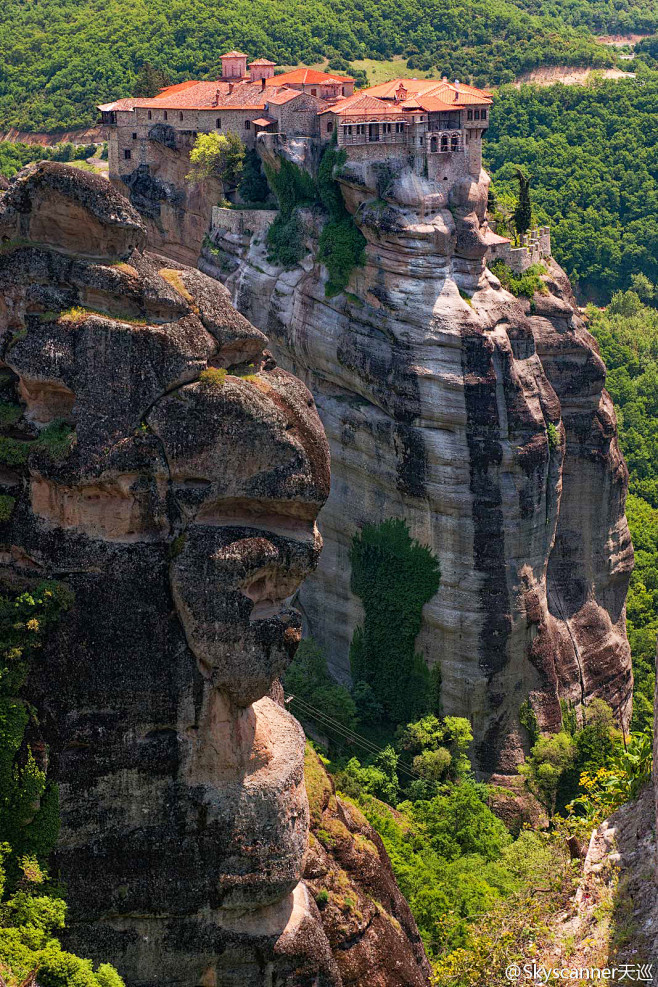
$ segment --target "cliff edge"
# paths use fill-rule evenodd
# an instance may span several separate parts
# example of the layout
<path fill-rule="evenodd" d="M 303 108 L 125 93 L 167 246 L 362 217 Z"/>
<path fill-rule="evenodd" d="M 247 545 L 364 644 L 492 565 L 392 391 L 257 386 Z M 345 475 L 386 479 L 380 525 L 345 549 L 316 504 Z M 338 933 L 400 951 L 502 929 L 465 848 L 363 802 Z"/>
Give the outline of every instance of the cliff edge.
<path fill-rule="evenodd" d="M 324 220 L 312 211 L 298 213 L 305 226 L 304 259 L 288 271 L 272 261 L 266 236 L 222 227 L 219 220 L 199 266 L 228 285 L 235 306 L 268 335 L 278 360 L 305 380 L 314 395 L 332 450 L 332 491 L 320 519 L 325 547 L 318 570 L 305 582 L 299 598 L 312 635 L 322 645 L 338 679 L 350 678 L 349 652 L 354 631 L 363 621 L 361 602 L 352 591 L 350 553 L 353 537 L 363 526 L 396 517 L 405 519 L 413 536 L 432 550 L 441 567 L 441 588 L 425 606 L 417 647 L 430 666 L 440 665 L 443 712 L 470 717 L 475 731 L 477 768 L 485 775 L 513 776 L 530 743 L 519 714 L 528 697 L 539 730 L 557 731 L 565 702 L 577 708 L 599 695 L 628 723 L 633 679 L 625 630 L 625 598 L 634 556 L 624 512 L 628 474 L 617 442 L 615 414 L 604 387 L 605 368 L 580 315 L 564 272 L 549 259 L 532 298 L 514 297 L 488 268 L 487 175 L 454 175 L 430 180 L 403 157 L 387 161 L 347 160 L 335 174 L 348 210 L 365 239 L 365 266 L 354 268 L 347 289 L 328 298 L 328 271 L 318 259 L 318 232 Z M 272 169 L 276 156 L 264 144 L 260 151 Z M 281 146 L 277 155 L 295 163 L 294 150 Z"/>
<path fill-rule="evenodd" d="M 146 229 L 132 206 L 103 180 L 63 165 L 43 163 L 20 172 L 0 200 L 0 342 L 2 349 L 0 577 L 5 588 L 29 588 L 49 578 L 66 583 L 75 600 L 30 671 L 28 697 L 38 714 L 39 742 L 49 750 L 49 778 L 59 786 L 61 826 L 53 864 L 67 887 L 70 948 L 114 963 L 130 986 L 174 982 L 191 987 L 297 987 L 369 983 L 362 974 L 343 979 L 312 894 L 303 878 L 309 838 L 309 812 L 304 780 L 304 735 L 298 723 L 282 706 L 278 677 L 295 653 L 302 619 L 289 600 L 317 563 L 322 543 L 314 521 L 329 492 L 329 450 L 311 395 L 299 380 L 277 367 L 265 349 L 267 339 L 232 308 L 226 290 L 197 270 L 170 266 L 143 252 Z M 381 978 L 382 987 L 425 983 L 428 964 L 415 939 L 398 936 L 396 946 L 415 973 L 411 980 Z"/>

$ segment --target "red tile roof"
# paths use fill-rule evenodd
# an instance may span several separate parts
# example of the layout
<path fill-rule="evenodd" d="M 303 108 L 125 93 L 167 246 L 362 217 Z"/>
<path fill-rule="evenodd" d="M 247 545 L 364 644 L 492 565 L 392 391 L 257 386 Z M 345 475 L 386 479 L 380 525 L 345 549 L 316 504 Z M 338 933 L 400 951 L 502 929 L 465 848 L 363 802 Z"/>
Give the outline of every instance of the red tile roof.
<path fill-rule="evenodd" d="M 102 112 L 106 112 L 126 110 L 132 110 L 136 101 L 135 98 L 130 97 L 128 98 L 122 98 L 111 103 L 100 104 L 96 107 Z"/>
<path fill-rule="evenodd" d="M 254 125 L 266 127 L 277 122 L 277 121 L 266 117 L 262 117 L 256 119 L 252 121 Z"/>
<path fill-rule="evenodd" d="M 267 85 L 304 84 L 308 85 L 319 84 L 342 84 L 346 82 L 352 83 L 355 80 L 351 77 L 328 74 L 308 68 L 299 68 L 283 74 L 275 76 L 267 81 Z"/>
<path fill-rule="evenodd" d="M 225 53 L 219 57 L 223 58 L 236 57 L 241 57 L 248 58 L 247 54 L 234 50 Z"/>
<path fill-rule="evenodd" d="M 276 105 L 281 105 L 286 103 L 293 99 L 299 98 L 305 94 L 302 91 L 293 89 L 282 89 L 281 91 L 277 92 L 268 91 L 266 101 Z"/>
<path fill-rule="evenodd" d="M 275 66 L 277 63 L 264 58 L 260 58 L 249 63 L 249 66 L 265 65 L 268 66 Z"/>
<path fill-rule="evenodd" d="M 492 102 L 491 92 L 462 83 L 456 85 L 447 81 L 434 79 L 404 79 L 400 78 L 371 87 L 364 91 L 375 97 L 389 100 L 394 99 L 396 92 L 401 84 L 411 94 L 418 96 L 436 97 L 452 105 L 467 105 L 472 104 L 487 105 Z"/>
<path fill-rule="evenodd" d="M 266 94 L 260 83 L 253 83 L 242 81 L 232 83 L 219 81 L 201 82 L 193 81 L 168 88 L 152 99 L 137 99 L 131 101 L 135 107 L 153 109 L 263 109 L 265 102 Z"/>
<path fill-rule="evenodd" d="M 331 112 L 339 116 L 393 116 L 402 118 L 405 104 L 394 104 L 390 102 L 375 98 L 366 91 L 360 91 L 351 96 L 344 99 L 320 112 L 323 113 Z"/>

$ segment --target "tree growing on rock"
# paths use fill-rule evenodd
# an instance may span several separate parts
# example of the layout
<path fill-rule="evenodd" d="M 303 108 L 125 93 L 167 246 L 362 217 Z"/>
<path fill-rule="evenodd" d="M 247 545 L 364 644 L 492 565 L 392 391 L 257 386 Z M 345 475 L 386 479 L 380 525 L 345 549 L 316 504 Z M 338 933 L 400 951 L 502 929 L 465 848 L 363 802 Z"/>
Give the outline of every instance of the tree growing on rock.
<path fill-rule="evenodd" d="M 526 233 L 530 227 L 532 222 L 532 207 L 530 195 L 530 178 L 520 168 L 516 168 L 516 176 L 519 183 L 519 195 L 516 207 L 513 216 L 516 230 L 519 235 Z"/>
<path fill-rule="evenodd" d="M 229 185 L 234 184 L 238 181 L 243 169 L 246 150 L 244 144 L 237 134 L 229 131 L 226 135 L 211 133 L 198 135 L 190 152 L 190 162 L 191 168 L 186 177 L 189 182 L 200 182 L 210 178 L 215 178 Z"/>

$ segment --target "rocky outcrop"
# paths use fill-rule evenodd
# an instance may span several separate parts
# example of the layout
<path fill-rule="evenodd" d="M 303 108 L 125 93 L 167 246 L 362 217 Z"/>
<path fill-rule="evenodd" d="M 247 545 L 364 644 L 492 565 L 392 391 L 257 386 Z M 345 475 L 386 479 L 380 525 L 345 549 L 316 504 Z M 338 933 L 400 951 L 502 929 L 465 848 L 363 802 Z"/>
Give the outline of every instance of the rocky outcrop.
<path fill-rule="evenodd" d="M 0 573 L 4 587 L 33 586 L 49 578 L 67 583 L 76 602 L 50 636 L 27 685 L 60 795 L 61 827 L 53 864 L 66 885 L 69 905 L 68 946 L 85 955 L 115 963 L 128 984 L 239 987 L 341 987 L 343 981 L 314 900 L 302 878 L 310 820 L 304 782 L 304 735 L 297 721 L 281 706 L 277 678 L 295 652 L 302 621 L 289 599 L 318 561 L 321 542 L 314 520 L 329 491 L 329 450 L 311 395 L 300 381 L 278 368 L 265 351 L 266 338 L 231 307 L 226 290 L 196 270 L 167 267 L 142 251 L 146 230 L 129 203 L 103 180 L 66 166 L 43 163 L 20 173 L 0 201 L 0 314 L 5 420 L 13 423 L 0 440 L 2 513 Z"/>
<path fill-rule="evenodd" d="M 345 201 L 367 241 L 365 267 L 354 270 L 347 292 L 326 298 L 327 273 L 314 255 L 313 223 L 308 224 L 307 256 L 297 268 L 285 271 L 269 262 L 262 238 L 214 233 L 214 249 L 203 253 L 200 268 L 227 283 L 237 308 L 268 335 L 280 362 L 303 378 L 313 393 L 332 448 L 332 492 L 320 519 L 325 548 L 318 570 L 305 583 L 299 597 L 312 634 L 324 648 L 337 678 L 349 678 L 349 649 L 354 629 L 364 620 L 359 600 L 351 593 L 349 551 L 354 533 L 365 524 L 404 517 L 413 536 L 432 549 L 441 565 L 441 588 L 426 605 L 417 646 L 430 666 L 441 664 L 443 711 L 469 717 L 475 729 L 477 766 L 482 773 L 512 776 L 528 745 L 528 733 L 520 727 L 519 709 L 529 696 L 540 730 L 558 730 L 563 702 L 580 706 L 594 696 L 603 696 L 626 723 L 630 714 L 631 675 L 624 606 L 633 553 L 624 513 L 627 473 L 617 442 L 614 413 L 604 388 L 605 369 L 574 302 L 567 279 L 556 264 L 550 261 L 541 290 L 531 299 L 513 297 L 485 266 L 487 180 L 446 175 L 445 183 L 428 181 L 402 161 L 396 166 L 349 162 L 338 176 Z"/>
<path fill-rule="evenodd" d="M 310 808 L 311 834 L 304 869 L 306 883 L 319 905 L 323 927 L 330 943 L 344 987 L 425 987 L 431 971 L 409 906 L 399 891 L 381 839 L 356 805 L 336 795 L 333 784 L 316 753 L 309 747 L 306 753 L 305 776 Z"/>
<path fill-rule="evenodd" d="M 145 144 L 146 161 L 138 164 L 134 171 L 112 180 L 117 189 L 129 198 L 134 207 L 138 210 L 147 229 L 149 246 L 162 251 L 164 255 L 179 263 L 196 265 L 204 238 L 209 231 L 212 208 L 225 197 L 222 182 L 210 177 L 201 182 L 189 182 L 186 177 L 190 169 L 189 155 L 195 134 L 177 132 L 170 126 L 162 123 L 152 126 Z"/>

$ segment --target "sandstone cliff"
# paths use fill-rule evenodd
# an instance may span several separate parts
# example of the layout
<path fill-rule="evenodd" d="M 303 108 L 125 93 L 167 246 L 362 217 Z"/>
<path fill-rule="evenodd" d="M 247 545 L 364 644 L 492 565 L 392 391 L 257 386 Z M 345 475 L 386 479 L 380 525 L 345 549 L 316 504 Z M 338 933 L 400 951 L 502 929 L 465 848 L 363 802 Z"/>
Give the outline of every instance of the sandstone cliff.
<path fill-rule="evenodd" d="M 327 442 L 309 391 L 265 353 L 266 338 L 231 307 L 226 289 L 194 269 L 169 267 L 142 252 L 146 230 L 136 212 L 106 181 L 65 166 L 43 163 L 20 173 L 0 200 L 0 339 L 2 355 L 0 576 L 4 587 L 31 587 L 48 578 L 63 581 L 76 600 L 31 670 L 28 689 L 49 754 L 49 776 L 59 784 L 62 823 L 53 865 L 66 884 L 69 907 L 68 945 L 84 955 L 113 962 L 131 986 L 176 983 L 193 987 L 336 987 L 369 984 L 361 958 L 343 971 L 344 960 L 367 934 L 371 961 L 394 940 L 408 978 L 380 976 L 381 987 L 425 983 L 427 967 L 413 922 L 405 912 L 404 931 L 373 936 L 371 925 L 336 945 L 303 878 L 308 851 L 309 813 L 304 783 L 304 738 L 300 726 L 281 704 L 277 678 L 295 652 L 302 620 L 288 601 L 316 564 L 322 544 L 314 521 L 330 487 Z M 390 870 L 384 854 L 377 863 L 391 898 Z"/>
<path fill-rule="evenodd" d="M 562 700 L 579 705 L 594 696 L 603 696 L 626 722 L 629 716 L 632 680 L 625 628 L 625 596 L 632 563 L 632 548 L 624 513 L 627 473 L 617 442 L 614 412 L 604 388 L 605 368 L 577 310 L 567 278 L 552 262 L 534 299 L 514 298 L 485 266 L 488 177 L 456 178 L 445 185 L 422 178 L 402 159 L 397 165 L 348 162 L 339 175 L 343 198 L 367 241 L 365 267 L 354 270 L 348 292 L 326 298 L 327 273 L 316 257 L 318 218 L 307 214 L 307 254 L 298 267 L 287 271 L 269 262 L 263 237 L 214 232 L 214 250 L 204 250 L 199 267 L 228 284 L 235 306 L 268 335 L 280 362 L 303 378 L 313 393 L 330 442 L 333 488 L 320 520 L 325 549 L 318 569 L 305 583 L 299 598 L 311 632 L 326 651 L 336 676 L 348 678 L 351 635 L 362 620 L 360 601 L 351 593 L 349 551 L 355 531 L 393 516 L 406 519 L 412 535 L 432 549 L 442 566 L 441 587 L 426 607 L 417 645 L 430 665 L 441 664 L 443 712 L 468 716 L 474 725 L 479 770 L 513 775 L 529 739 L 519 724 L 519 708 L 529 695 L 541 730 L 559 729 Z"/>

